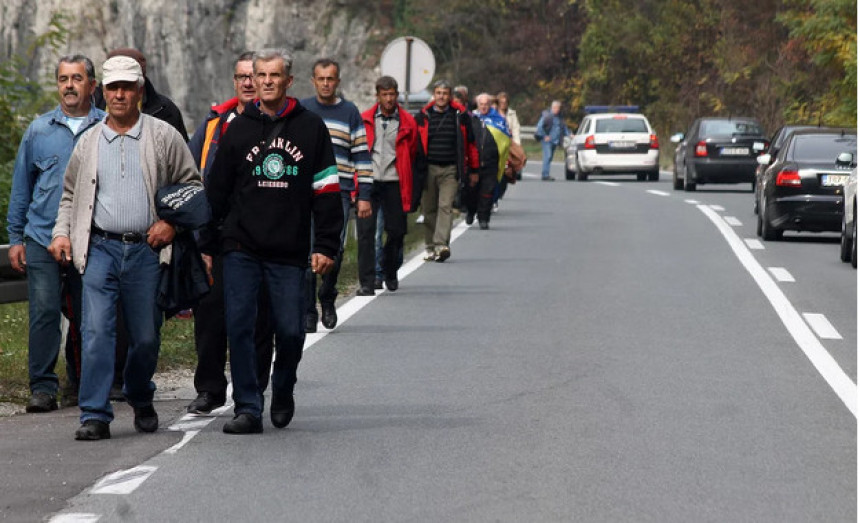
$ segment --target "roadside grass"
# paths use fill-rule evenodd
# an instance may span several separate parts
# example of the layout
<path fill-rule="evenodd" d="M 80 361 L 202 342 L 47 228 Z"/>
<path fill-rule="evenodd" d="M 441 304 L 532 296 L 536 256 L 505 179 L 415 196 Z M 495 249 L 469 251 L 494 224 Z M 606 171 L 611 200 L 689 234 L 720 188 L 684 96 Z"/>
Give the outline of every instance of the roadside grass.
<path fill-rule="evenodd" d="M 29 400 L 28 355 L 28 305 L 25 301 L 21 303 L 0 304 L 0 402 L 23 404 Z M 194 345 L 193 319 L 174 318 L 163 323 L 161 334 L 161 349 L 158 362 L 157 372 L 180 369 L 194 369 L 197 360 Z M 347 243 L 338 283 L 339 299 L 345 299 L 351 297 L 357 287 L 357 253 L 355 237 L 355 221 L 351 219 Z M 414 222 L 420 213 L 414 213 L 408 216 L 409 230 L 404 243 L 405 259 L 409 259 L 410 252 L 423 247 L 423 226 Z M 61 388 L 66 378 L 64 352 L 61 348 L 56 368 Z"/>

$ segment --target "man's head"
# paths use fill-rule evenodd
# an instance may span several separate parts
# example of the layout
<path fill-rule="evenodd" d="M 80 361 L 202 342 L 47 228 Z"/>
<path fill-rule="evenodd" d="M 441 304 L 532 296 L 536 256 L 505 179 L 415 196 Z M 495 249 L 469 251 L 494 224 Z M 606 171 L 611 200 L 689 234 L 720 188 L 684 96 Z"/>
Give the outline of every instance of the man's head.
<path fill-rule="evenodd" d="M 382 76 L 377 81 L 375 85 L 377 99 L 380 111 L 386 115 L 392 115 L 396 109 L 398 93 L 398 85 L 395 79 L 390 76 Z"/>
<path fill-rule="evenodd" d="M 291 87 L 293 80 L 291 73 L 292 57 L 284 49 L 265 49 L 256 53 L 253 64 L 254 78 L 257 95 L 261 101 L 261 105 L 269 107 L 283 105 L 287 99 L 286 91 Z"/>
<path fill-rule="evenodd" d="M 562 105 L 561 101 L 557 100 L 554 100 L 551 105 L 551 110 L 552 114 L 557 115 L 560 113 Z"/>
<path fill-rule="evenodd" d="M 55 70 L 55 74 L 62 112 L 70 116 L 84 116 L 89 112 L 91 104 L 91 96 L 96 86 L 95 71 L 92 61 L 85 56 L 77 54 L 61 57 Z"/>
<path fill-rule="evenodd" d="M 437 109 L 442 110 L 446 109 L 450 103 L 452 91 L 451 84 L 446 80 L 439 80 L 433 84 L 433 97 L 434 103 Z"/>
<path fill-rule="evenodd" d="M 134 120 L 139 114 L 139 104 L 143 95 L 144 78 L 140 64 L 135 59 L 125 56 L 116 56 L 106 60 L 103 65 L 103 89 L 106 102 L 106 109 L 111 117 L 120 121 Z"/>
<path fill-rule="evenodd" d="M 487 93 L 482 93 L 477 95 L 475 99 L 478 113 L 482 115 L 486 115 L 489 111 L 492 103 L 492 97 Z"/>
<path fill-rule="evenodd" d="M 507 110 L 509 106 L 509 100 L 508 96 L 506 92 L 502 91 L 497 94 L 496 98 L 498 109 L 503 112 Z"/>
<path fill-rule="evenodd" d="M 240 110 L 250 101 L 257 97 L 254 79 L 253 63 L 255 54 L 252 52 L 243 52 L 237 59 L 234 65 L 233 82 L 235 93 L 238 99 Z"/>
<path fill-rule="evenodd" d="M 333 105 L 337 99 L 337 89 L 340 82 L 340 78 L 339 74 L 340 70 L 339 64 L 335 61 L 328 58 L 324 58 L 316 61 L 313 66 L 311 80 L 315 89 L 317 100 L 324 105 Z"/>
<path fill-rule="evenodd" d="M 454 87 L 452 92 L 456 95 L 457 93 L 464 101 L 468 101 L 469 97 L 469 91 L 467 86 L 461 84 Z"/>
<path fill-rule="evenodd" d="M 143 76 L 146 77 L 146 71 L 147 73 L 146 64 L 147 64 L 145 56 L 138 50 L 133 48 L 118 48 L 109 52 L 107 56 L 108 59 L 116 56 L 124 56 L 133 58 L 138 62 L 141 67 Z"/>

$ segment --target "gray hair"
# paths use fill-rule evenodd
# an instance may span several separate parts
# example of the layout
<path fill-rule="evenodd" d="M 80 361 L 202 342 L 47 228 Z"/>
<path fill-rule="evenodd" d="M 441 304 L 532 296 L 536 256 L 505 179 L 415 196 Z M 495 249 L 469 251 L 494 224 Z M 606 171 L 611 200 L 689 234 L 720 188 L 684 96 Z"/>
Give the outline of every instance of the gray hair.
<path fill-rule="evenodd" d="M 293 58 L 286 49 L 280 48 L 267 48 L 254 53 L 254 70 L 256 74 L 257 62 L 263 61 L 266 62 L 277 59 L 281 59 L 283 62 L 285 71 L 285 75 L 290 76 L 293 62 Z"/>
<path fill-rule="evenodd" d="M 95 80 L 95 68 L 93 62 L 87 57 L 81 54 L 74 54 L 72 55 L 67 55 L 60 58 L 55 68 L 55 79 L 58 79 L 59 67 L 60 63 L 80 63 L 84 64 L 87 75 L 90 80 Z"/>
<path fill-rule="evenodd" d="M 433 84 L 433 88 L 434 90 L 439 88 L 446 89 L 450 92 L 452 89 L 451 83 L 446 80 L 442 79 L 440 79 Z"/>
<path fill-rule="evenodd" d="M 256 54 L 252 51 L 245 51 L 238 56 L 234 63 L 234 69 L 240 62 L 247 61 L 254 61 Z"/>

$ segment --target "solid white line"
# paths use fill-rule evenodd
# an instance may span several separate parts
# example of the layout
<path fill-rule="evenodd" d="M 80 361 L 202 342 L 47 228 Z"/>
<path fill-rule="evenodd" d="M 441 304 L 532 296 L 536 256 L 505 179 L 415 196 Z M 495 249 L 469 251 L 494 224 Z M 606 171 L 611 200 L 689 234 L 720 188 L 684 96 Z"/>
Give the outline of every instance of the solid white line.
<path fill-rule="evenodd" d="M 816 313 L 803 313 L 804 318 L 810 326 L 821 339 L 842 340 L 843 338 L 829 321 L 825 315 Z"/>
<path fill-rule="evenodd" d="M 596 181 L 595 184 L 603 185 L 607 186 L 616 187 L 620 186 L 620 184 L 616 182 L 602 181 Z"/>
<path fill-rule="evenodd" d="M 736 256 L 758 285 L 799 347 L 853 415 L 857 418 L 857 385 L 851 380 L 825 348 L 765 269 L 761 266 L 734 231 L 712 209 L 705 205 L 697 206 L 716 226 L 726 240 Z"/>
<path fill-rule="evenodd" d="M 691 199 L 687 199 L 686 198 L 685 203 L 696 205 L 698 205 L 700 202 L 697 200 Z"/>
<path fill-rule="evenodd" d="M 110 474 L 99 480 L 96 484 L 90 491 L 91 494 L 118 494 L 122 495 L 129 494 L 137 488 L 157 470 L 157 467 L 141 465 L 130 469 L 118 471 Z"/>
<path fill-rule="evenodd" d="M 60 514 L 53 517 L 49 520 L 49 523 L 95 523 L 102 517 L 98 514 L 80 513 L 70 513 L 68 514 Z"/>
<path fill-rule="evenodd" d="M 780 282 L 787 282 L 792 283 L 796 281 L 792 275 L 784 268 L 780 267 L 768 267 L 768 271 L 772 274 L 775 279 Z"/>
<path fill-rule="evenodd" d="M 715 211 L 721 212 L 725 211 L 725 208 L 719 205 L 709 205 L 709 208 Z"/>
<path fill-rule="evenodd" d="M 730 226 L 737 227 L 742 226 L 742 222 L 735 217 L 731 216 L 727 216 L 723 218 Z"/>
<path fill-rule="evenodd" d="M 662 191 L 656 190 L 648 190 L 645 192 L 652 194 L 660 196 L 670 196 L 670 193 Z"/>
<path fill-rule="evenodd" d="M 743 239 L 749 249 L 754 250 L 764 250 L 765 248 L 764 244 L 760 240 L 752 238 Z"/>

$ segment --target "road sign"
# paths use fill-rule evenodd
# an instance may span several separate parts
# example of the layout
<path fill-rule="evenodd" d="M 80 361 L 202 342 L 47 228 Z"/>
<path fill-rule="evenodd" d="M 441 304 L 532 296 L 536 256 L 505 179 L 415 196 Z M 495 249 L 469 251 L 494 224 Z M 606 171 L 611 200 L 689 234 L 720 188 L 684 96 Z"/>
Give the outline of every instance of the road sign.
<path fill-rule="evenodd" d="M 435 59 L 432 51 L 427 43 L 416 37 L 407 36 L 397 38 L 389 43 L 382 53 L 380 66 L 382 74 L 390 76 L 397 80 L 400 91 L 407 94 L 420 92 L 428 86 L 435 72 Z"/>

